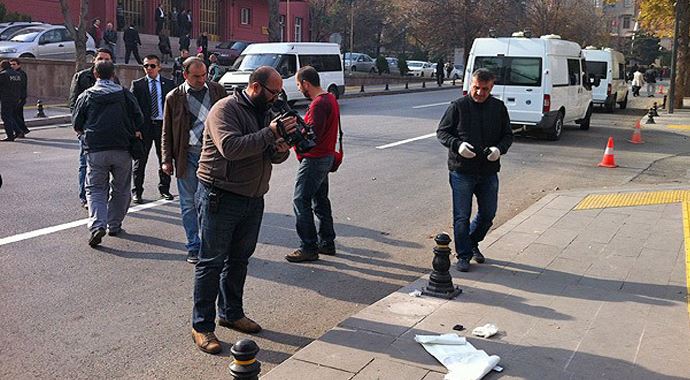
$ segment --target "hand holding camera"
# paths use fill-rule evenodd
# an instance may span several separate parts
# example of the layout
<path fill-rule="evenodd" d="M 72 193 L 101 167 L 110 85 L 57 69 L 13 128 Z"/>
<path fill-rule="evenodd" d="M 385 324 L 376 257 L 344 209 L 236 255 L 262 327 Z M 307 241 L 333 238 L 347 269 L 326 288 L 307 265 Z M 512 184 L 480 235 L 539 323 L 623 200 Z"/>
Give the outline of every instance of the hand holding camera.
<path fill-rule="evenodd" d="M 458 153 L 464 158 L 469 159 L 475 158 L 479 154 L 479 158 L 484 158 L 489 161 L 493 162 L 498 160 L 501 154 L 499 148 L 491 146 L 493 147 L 480 148 L 478 153 L 475 153 L 475 148 L 470 144 L 466 142 L 462 142 L 458 149 Z"/>

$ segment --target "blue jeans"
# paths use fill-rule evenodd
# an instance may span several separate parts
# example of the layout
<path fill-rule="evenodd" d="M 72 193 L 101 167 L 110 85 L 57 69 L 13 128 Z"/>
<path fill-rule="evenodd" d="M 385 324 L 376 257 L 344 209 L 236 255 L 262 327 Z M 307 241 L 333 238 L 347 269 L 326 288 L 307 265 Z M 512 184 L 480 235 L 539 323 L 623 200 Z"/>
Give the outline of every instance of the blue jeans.
<path fill-rule="evenodd" d="M 87 164 L 86 155 L 84 150 L 83 141 L 84 136 L 83 134 L 78 137 L 80 150 L 79 151 L 79 158 L 78 179 L 79 187 L 78 192 L 79 198 L 82 203 L 86 203 L 86 192 L 85 188 L 86 178 Z"/>
<path fill-rule="evenodd" d="M 234 194 L 217 189 L 213 190 L 218 196 L 216 211 L 211 207 L 209 196 L 213 189 L 206 184 L 200 181 L 198 192 L 200 218 L 201 248 L 199 252 L 199 261 L 195 267 L 195 277 L 192 324 L 194 329 L 199 332 L 210 332 L 215 330 L 216 300 L 218 305 L 218 317 L 230 321 L 234 321 L 244 317 L 243 304 L 243 290 L 247 272 L 248 261 L 254 252 L 258 238 L 264 207 L 263 197 L 251 198 Z"/>
<path fill-rule="evenodd" d="M 293 207 L 296 218 L 296 230 L 301 242 L 301 250 L 307 254 L 316 253 L 320 247 L 328 249 L 334 248 L 335 233 L 333 225 L 331 206 L 328 196 L 329 187 L 328 182 L 328 174 L 335 157 L 329 156 L 320 158 L 304 158 L 301 162 L 297 173 L 293 201 Z M 318 235 L 315 224 L 314 213 L 319 221 Z"/>
<path fill-rule="evenodd" d="M 186 157 L 187 163 L 186 172 L 184 177 L 177 177 L 177 182 L 181 212 L 183 226 L 186 234 L 187 242 L 185 246 L 188 252 L 197 254 L 200 248 L 200 243 L 198 222 L 197 203 L 196 194 L 198 187 L 198 179 L 196 173 L 200 156 L 200 147 L 194 147 L 190 146 Z"/>
<path fill-rule="evenodd" d="M 483 175 L 462 174 L 455 171 L 450 171 L 449 178 L 452 191 L 454 236 L 457 255 L 459 259 L 470 259 L 472 255 L 472 248 L 477 246 L 483 240 L 493 223 L 497 208 L 499 182 L 497 174 Z M 472 210 L 472 200 L 473 194 L 477 199 L 478 211 L 470 224 L 470 218 Z"/>

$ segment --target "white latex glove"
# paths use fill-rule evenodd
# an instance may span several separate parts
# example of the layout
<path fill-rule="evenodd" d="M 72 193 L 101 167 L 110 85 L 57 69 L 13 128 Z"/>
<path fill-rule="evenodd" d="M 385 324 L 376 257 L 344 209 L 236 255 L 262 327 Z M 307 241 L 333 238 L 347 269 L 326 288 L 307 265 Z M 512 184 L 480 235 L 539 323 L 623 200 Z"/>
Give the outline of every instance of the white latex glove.
<path fill-rule="evenodd" d="M 496 161 L 500 158 L 501 154 L 499 149 L 496 147 L 490 147 L 489 149 L 491 153 L 487 156 L 488 161 Z"/>
<path fill-rule="evenodd" d="M 458 153 L 463 157 L 469 159 L 473 158 L 477 155 L 471 150 L 475 148 L 470 144 L 466 142 L 462 142 L 458 149 Z"/>

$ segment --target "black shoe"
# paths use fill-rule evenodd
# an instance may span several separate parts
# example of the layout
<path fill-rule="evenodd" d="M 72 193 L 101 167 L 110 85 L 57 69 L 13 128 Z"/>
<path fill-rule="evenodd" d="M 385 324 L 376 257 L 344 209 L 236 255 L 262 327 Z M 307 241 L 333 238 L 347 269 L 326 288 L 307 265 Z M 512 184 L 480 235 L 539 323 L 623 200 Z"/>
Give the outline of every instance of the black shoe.
<path fill-rule="evenodd" d="M 133 194 L 132 197 L 132 201 L 137 204 L 142 204 L 144 203 L 142 198 L 141 195 L 135 194 Z"/>
<path fill-rule="evenodd" d="M 30 132 L 30 130 L 28 129 L 24 130 L 23 133 L 24 135 L 28 135 Z"/>
<path fill-rule="evenodd" d="M 19 133 L 21 134 L 17 134 L 15 137 L 15 139 L 18 138 L 25 138 L 25 134 L 23 133 Z"/>
<path fill-rule="evenodd" d="M 480 263 L 480 264 L 485 262 L 485 258 L 481 252 L 480 252 L 479 248 L 475 246 L 475 247 L 472 248 L 473 259 L 478 263 Z"/>
<path fill-rule="evenodd" d="M 110 236 L 117 236 L 124 232 L 124 231 L 122 228 L 112 229 L 109 228 L 107 233 L 109 237 Z"/>
<path fill-rule="evenodd" d="M 332 256 L 336 255 L 336 251 L 335 246 L 329 247 L 323 247 L 323 246 L 318 248 L 318 252 L 316 253 L 320 254 Z"/>
<path fill-rule="evenodd" d="M 470 259 L 460 259 L 457 264 L 456 267 L 460 272 L 468 272 L 470 267 Z"/>
<path fill-rule="evenodd" d="M 198 251 L 189 251 L 187 255 L 186 261 L 191 264 L 195 264 L 199 262 L 198 253 L 199 255 Z"/>
<path fill-rule="evenodd" d="M 160 194 L 162 199 L 169 200 L 174 200 L 174 196 L 168 192 L 161 192 Z"/>
<path fill-rule="evenodd" d="M 1 140 L 0 141 L 10 142 L 15 141 L 15 138 L 13 137 L 7 137 Z"/>
<path fill-rule="evenodd" d="M 101 228 L 99 228 L 91 233 L 91 236 L 88 243 L 92 248 L 94 248 L 100 244 L 102 240 L 103 237 L 106 233 L 105 229 Z"/>

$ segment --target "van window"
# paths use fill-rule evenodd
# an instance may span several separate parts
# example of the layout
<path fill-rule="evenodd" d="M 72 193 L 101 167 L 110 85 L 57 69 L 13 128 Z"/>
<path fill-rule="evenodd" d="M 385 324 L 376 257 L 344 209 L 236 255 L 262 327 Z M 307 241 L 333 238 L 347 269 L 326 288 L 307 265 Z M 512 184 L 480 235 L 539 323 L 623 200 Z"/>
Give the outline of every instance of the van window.
<path fill-rule="evenodd" d="M 533 86 L 541 86 L 541 58 L 521 57 L 476 57 L 474 70 L 481 68 L 485 68 L 493 72 L 496 76 L 495 84 L 500 85 Z"/>
<path fill-rule="evenodd" d="M 332 55 L 299 55 L 300 66 L 311 66 L 315 68 L 318 72 L 329 71 L 342 71 L 342 63 L 339 55 L 330 54 Z"/>
<path fill-rule="evenodd" d="M 273 67 L 285 78 L 292 76 L 296 73 L 296 56 L 293 54 L 251 54 L 247 55 L 241 55 L 235 63 L 233 68 L 238 71 L 252 71 L 261 66 L 269 66 Z"/>
<path fill-rule="evenodd" d="M 598 78 L 602 79 L 607 77 L 607 70 L 608 70 L 606 62 L 594 61 L 587 61 L 587 71 L 589 74 L 593 74 L 597 76 Z"/>
<path fill-rule="evenodd" d="M 567 59 L 568 69 L 568 76 L 570 85 L 580 85 L 580 74 L 581 76 L 580 68 L 580 64 L 579 60 L 575 59 Z"/>
<path fill-rule="evenodd" d="M 618 79 L 626 80 L 625 79 L 625 72 L 626 72 L 625 68 L 625 64 L 622 64 L 622 63 L 618 65 L 619 67 L 619 75 Z"/>

